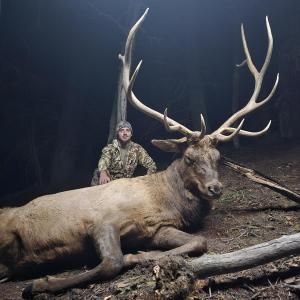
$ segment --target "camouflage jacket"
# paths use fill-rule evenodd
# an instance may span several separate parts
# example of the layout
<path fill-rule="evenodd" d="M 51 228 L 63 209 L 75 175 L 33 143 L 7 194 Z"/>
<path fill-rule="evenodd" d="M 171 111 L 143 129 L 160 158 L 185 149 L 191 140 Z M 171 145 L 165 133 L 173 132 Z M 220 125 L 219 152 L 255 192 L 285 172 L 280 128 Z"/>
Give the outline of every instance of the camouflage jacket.
<path fill-rule="evenodd" d="M 112 180 L 120 178 L 128 178 L 132 177 L 137 165 L 141 165 L 147 169 L 147 174 L 151 174 L 156 172 L 156 165 L 155 163 L 143 147 L 140 145 L 131 141 L 129 142 L 128 147 L 127 154 L 125 158 L 125 165 L 121 158 L 120 147 L 118 142 L 115 138 L 112 143 L 103 148 L 101 157 L 98 164 L 98 174 L 94 174 L 92 185 L 99 184 L 99 173 L 103 170 L 108 171 L 109 175 Z"/>

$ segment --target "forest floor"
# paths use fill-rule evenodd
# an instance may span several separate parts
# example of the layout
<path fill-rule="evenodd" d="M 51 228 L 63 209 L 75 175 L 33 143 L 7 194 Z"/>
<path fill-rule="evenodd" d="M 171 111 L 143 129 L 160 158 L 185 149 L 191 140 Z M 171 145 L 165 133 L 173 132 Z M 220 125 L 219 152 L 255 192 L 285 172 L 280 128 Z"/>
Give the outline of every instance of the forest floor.
<path fill-rule="evenodd" d="M 199 233 L 203 234 L 208 240 L 209 253 L 226 253 L 286 235 L 300 232 L 300 205 L 269 189 L 253 182 L 221 165 L 220 170 L 220 178 L 224 185 L 224 195 L 215 203 L 215 208 L 205 221 L 203 227 Z M 288 285 L 300 284 L 300 256 L 295 256 L 282 259 L 244 271 L 211 277 L 204 280 L 196 280 L 192 290 L 183 299 L 219 299 L 300 299 Z M 277 181 L 295 192 L 300 193 L 300 143 L 266 147 L 246 148 L 242 150 L 231 152 L 223 151 L 227 157 L 249 168 L 253 168 Z M 107 300 L 122 299 L 160 299 L 155 296 L 155 287 L 152 270 L 149 266 L 139 266 L 122 274 L 112 281 L 94 284 L 82 289 L 73 289 L 57 296 L 40 295 L 34 299 L 58 299 L 62 300 L 71 299 L 103 299 Z M 29 284 L 30 280 L 0 283 L 0 299 L 21 299 L 22 289 Z M 59 276 L 66 276 L 79 271 L 64 272 Z M 144 277 L 144 281 L 140 281 L 140 277 Z"/>

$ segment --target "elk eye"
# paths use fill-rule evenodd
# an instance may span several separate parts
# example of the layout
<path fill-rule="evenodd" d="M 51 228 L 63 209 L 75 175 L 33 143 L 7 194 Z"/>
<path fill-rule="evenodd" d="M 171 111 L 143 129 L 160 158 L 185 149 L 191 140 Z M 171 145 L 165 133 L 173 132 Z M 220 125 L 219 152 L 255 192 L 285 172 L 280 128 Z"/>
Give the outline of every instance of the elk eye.
<path fill-rule="evenodd" d="M 187 164 L 190 165 L 194 164 L 195 161 L 189 157 L 187 156 L 185 156 L 184 159 Z"/>

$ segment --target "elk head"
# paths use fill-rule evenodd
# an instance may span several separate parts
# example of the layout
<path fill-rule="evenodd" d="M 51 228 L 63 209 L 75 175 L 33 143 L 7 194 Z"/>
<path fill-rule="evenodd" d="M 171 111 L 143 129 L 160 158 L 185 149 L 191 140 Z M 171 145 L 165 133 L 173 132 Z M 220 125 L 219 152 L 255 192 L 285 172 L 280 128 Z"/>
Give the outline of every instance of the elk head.
<path fill-rule="evenodd" d="M 265 73 L 270 62 L 273 46 L 273 37 L 267 16 L 266 19 L 266 25 L 268 37 L 268 48 L 265 60 L 259 72 L 253 63 L 246 41 L 243 25 L 241 25 L 241 32 L 243 47 L 246 58 L 239 66 L 247 64 L 249 69 L 255 80 L 254 90 L 247 104 L 241 109 L 235 113 L 216 130 L 210 134 L 206 134 L 206 128 L 204 118 L 200 114 L 201 126 L 201 131 L 193 131 L 189 129 L 167 116 L 167 109 L 162 114 L 143 104 L 136 96 L 132 90 L 133 86 L 142 62 L 141 60 L 130 79 L 130 75 L 131 53 L 134 36 L 144 20 L 148 12 L 148 8 L 143 15 L 131 29 L 126 42 L 125 51 L 125 55 L 118 55 L 123 64 L 123 83 L 129 101 L 134 107 L 153 118 L 163 123 L 167 131 L 174 132 L 180 132 L 184 137 L 180 139 L 158 140 L 153 140 L 152 143 L 156 146 L 165 151 L 172 152 L 178 152 L 182 154 L 180 162 L 180 170 L 182 178 L 186 187 L 190 189 L 196 189 L 205 198 L 215 198 L 221 196 L 222 186 L 218 179 L 217 166 L 220 156 L 216 146 L 218 142 L 224 142 L 232 140 L 236 135 L 249 136 L 257 136 L 261 135 L 267 131 L 271 124 L 271 120 L 263 130 L 256 132 L 252 132 L 241 129 L 245 120 L 243 118 L 236 128 L 232 125 L 237 121 L 252 111 L 263 105 L 270 100 L 274 93 L 278 84 L 279 78 L 279 74 L 269 95 L 261 101 L 257 101 L 261 88 Z"/>
<path fill-rule="evenodd" d="M 222 192 L 222 184 L 219 182 L 217 168 L 220 157 L 220 153 L 215 147 L 215 142 L 206 136 L 201 139 L 192 140 L 187 138 L 163 140 L 152 140 L 153 144 L 164 151 L 175 152 L 182 154 L 177 169 L 180 174 L 186 188 L 191 191 L 196 195 L 200 194 L 201 198 L 211 199 L 218 198 Z"/>

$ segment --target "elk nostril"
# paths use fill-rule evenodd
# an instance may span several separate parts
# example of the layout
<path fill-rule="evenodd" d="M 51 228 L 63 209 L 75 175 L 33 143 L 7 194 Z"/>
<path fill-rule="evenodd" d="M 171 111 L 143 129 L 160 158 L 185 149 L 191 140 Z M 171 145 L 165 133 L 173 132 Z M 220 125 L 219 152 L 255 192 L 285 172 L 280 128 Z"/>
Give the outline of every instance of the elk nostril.
<path fill-rule="evenodd" d="M 222 194 L 222 188 L 218 185 L 211 185 L 213 186 L 209 186 L 208 189 L 213 195 L 218 196 Z"/>
<path fill-rule="evenodd" d="M 217 195 L 221 195 L 222 193 L 222 188 L 220 186 L 216 186 L 215 190 Z"/>
<path fill-rule="evenodd" d="M 215 194 L 215 190 L 214 186 L 209 186 L 208 188 L 209 192 L 211 192 L 214 196 Z"/>

